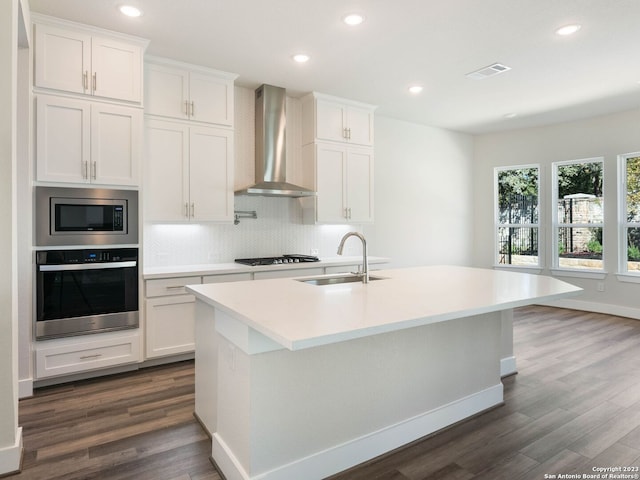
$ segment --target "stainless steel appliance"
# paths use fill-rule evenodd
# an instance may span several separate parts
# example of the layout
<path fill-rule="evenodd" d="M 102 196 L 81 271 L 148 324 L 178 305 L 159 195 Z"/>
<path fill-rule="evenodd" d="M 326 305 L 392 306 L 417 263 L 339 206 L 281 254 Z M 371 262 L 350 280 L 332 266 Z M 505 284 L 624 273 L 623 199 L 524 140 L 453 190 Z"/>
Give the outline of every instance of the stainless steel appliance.
<path fill-rule="evenodd" d="M 138 248 L 98 248 L 96 249 L 50 250 L 36 251 L 36 313 L 35 332 L 36 340 L 87 334 L 138 327 Z"/>
<path fill-rule="evenodd" d="M 308 262 L 318 262 L 319 258 L 315 256 L 292 254 L 287 254 L 279 257 L 261 257 L 253 258 L 235 259 L 234 262 L 252 266 L 286 264 Z"/>
<path fill-rule="evenodd" d="M 138 244 L 138 192 L 131 190 L 119 190 L 92 188 L 75 188 L 45 187 L 37 186 L 36 191 L 35 213 L 36 217 L 36 246 L 50 246 Z"/>
<path fill-rule="evenodd" d="M 265 196 L 288 197 L 300 197 L 313 196 L 317 193 L 304 187 L 287 182 L 286 173 L 286 104 L 285 89 L 265 84 L 255 90 L 255 184 L 243 190 L 235 191 L 236 194 Z"/>

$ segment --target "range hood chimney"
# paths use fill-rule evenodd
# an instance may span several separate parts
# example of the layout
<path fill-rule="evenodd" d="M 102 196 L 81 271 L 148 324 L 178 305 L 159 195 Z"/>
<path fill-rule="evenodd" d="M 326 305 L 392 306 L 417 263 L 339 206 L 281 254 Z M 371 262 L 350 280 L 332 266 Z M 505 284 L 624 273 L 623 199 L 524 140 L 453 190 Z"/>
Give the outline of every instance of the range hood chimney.
<path fill-rule="evenodd" d="M 255 94 L 255 178 L 256 184 L 245 189 L 234 192 L 238 194 L 265 196 L 291 197 L 301 197 L 317 195 L 313 190 L 286 182 L 286 123 L 285 106 L 286 100 L 285 89 L 265 84 L 256 89 Z"/>

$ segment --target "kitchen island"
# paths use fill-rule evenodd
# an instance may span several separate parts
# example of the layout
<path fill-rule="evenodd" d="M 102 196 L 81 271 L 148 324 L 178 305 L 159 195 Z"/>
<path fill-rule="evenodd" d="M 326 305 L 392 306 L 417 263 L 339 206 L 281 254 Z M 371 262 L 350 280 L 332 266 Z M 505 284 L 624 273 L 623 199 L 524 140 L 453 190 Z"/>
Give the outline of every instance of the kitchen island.
<path fill-rule="evenodd" d="M 501 376 L 505 359 L 513 359 L 511 320 L 512 308 L 580 293 L 580 288 L 552 278 L 521 273 L 448 266 L 379 270 L 371 282 L 318 285 L 293 279 L 281 279 L 192 286 L 187 288 L 196 295 L 196 414 L 212 437 L 212 458 L 227 479 L 321 479 L 503 403 Z"/>

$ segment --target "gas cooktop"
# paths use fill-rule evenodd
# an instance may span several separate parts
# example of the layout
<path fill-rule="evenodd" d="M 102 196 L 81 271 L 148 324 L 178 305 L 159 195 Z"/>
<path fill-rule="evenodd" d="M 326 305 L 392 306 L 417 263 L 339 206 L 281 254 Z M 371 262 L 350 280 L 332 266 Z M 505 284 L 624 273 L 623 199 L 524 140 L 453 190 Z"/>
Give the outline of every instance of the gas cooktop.
<path fill-rule="evenodd" d="M 318 262 L 319 258 L 315 256 L 292 254 L 288 254 L 278 257 L 263 257 L 255 258 L 235 259 L 235 262 L 251 266 L 266 265 L 272 265 L 285 264 L 309 262 Z"/>

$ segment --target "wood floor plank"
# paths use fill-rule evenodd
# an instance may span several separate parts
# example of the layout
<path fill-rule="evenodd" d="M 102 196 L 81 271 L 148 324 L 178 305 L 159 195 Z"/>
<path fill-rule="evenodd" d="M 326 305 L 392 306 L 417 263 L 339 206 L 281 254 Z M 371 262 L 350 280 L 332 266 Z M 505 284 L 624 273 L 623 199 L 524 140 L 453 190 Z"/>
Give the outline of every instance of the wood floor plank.
<path fill-rule="evenodd" d="M 591 458 L 595 457 L 614 445 L 640 425 L 640 403 L 621 411 L 618 415 L 613 416 L 609 420 L 578 439 L 569 446 L 569 449 L 586 457 Z"/>

